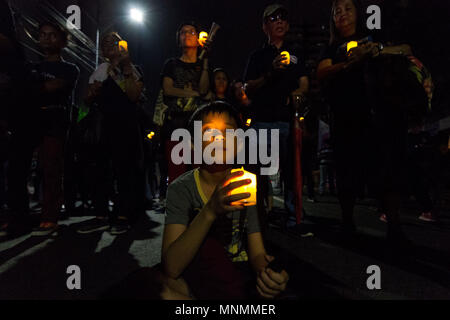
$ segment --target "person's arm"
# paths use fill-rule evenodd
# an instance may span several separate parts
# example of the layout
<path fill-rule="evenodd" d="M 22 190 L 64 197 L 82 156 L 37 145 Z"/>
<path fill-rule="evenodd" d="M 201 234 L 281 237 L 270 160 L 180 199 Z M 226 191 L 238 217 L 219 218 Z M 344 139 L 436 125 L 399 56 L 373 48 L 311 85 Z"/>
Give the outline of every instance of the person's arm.
<path fill-rule="evenodd" d="M 125 92 L 130 100 L 131 101 L 135 103 L 138 101 L 141 96 L 144 86 L 142 81 L 136 77 L 135 72 L 131 63 L 131 60 L 127 59 L 124 63 L 123 68 L 123 74 L 125 78 L 125 84 L 124 88 Z"/>
<path fill-rule="evenodd" d="M 190 88 L 186 88 L 182 89 L 174 87 L 172 78 L 165 76 L 163 78 L 163 91 L 165 96 L 184 98 L 196 97 L 200 96 L 199 92 L 196 91 Z"/>
<path fill-rule="evenodd" d="M 281 62 L 287 58 L 283 55 L 278 55 L 273 61 L 270 71 L 267 72 L 263 75 L 257 78 L 253 79 L 248 79 L 247 84 L 247 91 L 252 94 L 272 80 L 273 80 L 280 71 L 284 70 L 287 66 Z M 249 68 L 254 68 L 254 60 L 249 60 Z"/>
<path fill-rule="evenodd" d="M 191 224 L 188 226 L 176 224 L 169 224 L 165 226 L 163 238 L 163 245 L 162 250 L 164 270 L 168 277 L 175 279 L 179 277 L 192 260 L 195 255 L 198 251 L 202 243 L 215 220 L 215 215 L 211 212 L 209 207 L 205 206 L 193 220 Z"/>
<path fill-rule="evenodd" d="M 359 64 L 369 58 L 376 56 L 379 51 L 377 44 L 370 42 L 372 43 L 366 43 L 354 48 L 349 51 L 346 61 L 334 64 L 332 58 L 326 58 L 321 61 L 320 62 L 317 69 L 317 79 L 321 82 L 328 80 L 349 69 Z"/>
<path fill-rule="evenodd" d="M 206 57 L 203 60 L 203 65 L 201 73 L 201 75 L 198 88 L 199 88 L 199 94 L 203 96 L 207 94 L 209 90 L 210 85 L 209 82 L 208 60 Z"/>
<path fill-rule="evenodd" d="M 379 53 L 382 55 L 413 55 L 412 50 L 410 46 L 406 44 L 402 44 L 400 45 L 392 46 L 388 46 L 384 47 L 382 51 Z"/>
<path fill-rule="evenodd" d="M 299 80 L 299 88 L 292 92 L 292 94 L 291 94 L 294 100 L 296 96 L 305 96 L 309 89 L 309 80 L 307 76 L 302 76 Z"/>
<path fill-rule="evenodd" d="M 184 225 L 174 224 L 168 224 L 165 229 L 163 238 L 162 253 L 162 259 L 164 270 L 167 276 L 174 279 L 180 277 L 183 272 L 195 256 L 217 216 L 225 214 L 232 211 L 244 209 L 240 206 L 230 206 L 231 202 L 238 201 L 249 197 L 251 195 L 247 193 L 234 194 L 230 196 L 229 193 L 234 189 L 250 183 L 252 181 L 244 180 L 236 181 L 226 185 L 226 182 L 233 178 L 241 176 L 243 172 L 239 171 L 228 175 L 225 178 L 216 188 L 209 201 L 196 216 L 188 227 Z"/>
<path fill-rule="evenodd" d="M 254 271 L 258 273 L 262 271 L 268 264 L 265 258 L 266 254 L 266 251 L 264 246 L 261 232 L 257 232 L 249 234 L 247 237 L 248 241 L 249 261 Z"/>
<path fill-rule="evenodd" d="M 257 283 L 256 288 L 261 297 L 268 299 L 273 299 L 286 289 L 287 282 L 289 281 L 289 274 L 283 269 L 280 274 L 267 267 L 270 262 L 274 260 L 274 257 L 267 255 L 263 242 L 262 236 L 260 232 L 248 234 L 248 241 L 249 259 L 251 264 L 257 275 Z"/>

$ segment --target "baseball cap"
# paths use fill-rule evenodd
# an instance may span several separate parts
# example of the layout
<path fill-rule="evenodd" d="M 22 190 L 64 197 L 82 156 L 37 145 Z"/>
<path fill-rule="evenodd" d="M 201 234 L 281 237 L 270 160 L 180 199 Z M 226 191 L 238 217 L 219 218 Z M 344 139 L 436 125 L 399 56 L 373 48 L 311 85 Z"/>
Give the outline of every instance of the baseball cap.
<path fill-rule="evenodd" d="M 288 11 L 285 6 L 284 6 L 280 4 L 271 4 L 265 8 L 263 15 L 263 20 L 264 20 L 273 14 L 278 11 L 283 11 L 286 13 L 288 13 Z"/>

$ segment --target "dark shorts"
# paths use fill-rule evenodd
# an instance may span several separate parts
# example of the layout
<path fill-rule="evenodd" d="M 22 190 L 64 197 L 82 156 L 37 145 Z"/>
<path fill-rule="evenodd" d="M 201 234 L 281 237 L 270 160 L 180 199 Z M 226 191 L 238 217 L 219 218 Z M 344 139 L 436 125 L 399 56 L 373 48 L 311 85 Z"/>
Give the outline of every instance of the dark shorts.
<path fill-rule="evenodd" d="M 182 276 L 187 283 L 194 297 L 201 300 L 236 299 L 251 299 L 256 297 L 256 274 L 252 269 L 248 262 L 238 262 L 233 263 L 227 255 L 226 251 L 220 243 L 212 237 L 207 237 L 197 254 Z"/>

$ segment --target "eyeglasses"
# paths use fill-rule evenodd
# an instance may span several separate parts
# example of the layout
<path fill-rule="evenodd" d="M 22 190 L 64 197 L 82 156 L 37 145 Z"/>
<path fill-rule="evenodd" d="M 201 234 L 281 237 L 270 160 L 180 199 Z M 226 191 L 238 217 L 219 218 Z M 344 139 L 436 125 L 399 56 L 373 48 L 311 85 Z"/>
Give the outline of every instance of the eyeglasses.
<path fill-rule="evenodd" d="M 180 35 L 184 35 L 188 34 L 192 35 L 196 35 L 198 33 L 195 31 L 182 31 L 181 30 Z"/>
<path fill-rule="evenodd" d="M 279 20 L 282 21 L 287 21 L 287 14 L 285 13 L 277 13 L 279 14 L 269 16 L 266 21 L 275 22 Z"/>

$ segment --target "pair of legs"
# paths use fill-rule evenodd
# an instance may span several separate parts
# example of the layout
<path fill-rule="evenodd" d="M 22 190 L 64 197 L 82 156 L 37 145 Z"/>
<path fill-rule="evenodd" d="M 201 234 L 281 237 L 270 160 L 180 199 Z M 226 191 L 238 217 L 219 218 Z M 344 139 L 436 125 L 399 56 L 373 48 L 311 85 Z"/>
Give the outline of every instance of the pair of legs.
<path fill-rule="evenodd" d="M 64 147 L 66 131 L 65 122 L 65 114 L 64 110 L 54 110 L 50 111 L 41 111 L 34 123 L 29 126 L 21 126 L 14 131 L 12 136 L 8 172 L 8 191 L 9 205 L 18 220 L 26 219 L 28 213 L 29 205 L 27 186 L 27 180 L 29 173 L 33 151 L 37 146 L 39 149 L 39 162 L 42 168 L 43 174 L 43 204 L 42 211 L 41 226 L 46 226 L 56 225 L 60 208 L 63 200 L 63 185 Z"/>
<path fill-rule="evenodd" d="M 110 195 L 113 188 L 113 179 L 115 175 L 117 180 L 118 194 L 114 212 L 113 223 L 116 219 L 123 220 L 133 220 L 136 218 L 138 211 L 144 207 L 144 178 L 142 170 L 142 140 L 139 134 L 140 132 L 137 120 L 130 116 L 129 118 L 109 117 L 105 117 L 101 130 L 101 138 L 96 153 L 96 161 L 95 180 L 96 184 L 94 200 L 94 205 L 96 209 L 98 218 L 106 219 L 109 215 L 108 204 Z"/>
<path fill-rule="evenodd" d="M 165 275 L 161 264 L 151 268 L 143 268 L 130 275 L 118 285 L 111 289 L 104 297 L 118 299 L 123 298 L 142 299 L 187 300 L 198 299 L 207 300 L 240 299 L 252 298 L 256 287 L 256 275 L 250 269 L 248 262 L 233 263 L 229 258 L 225 250 L 218 240 L 208 235 L 191 263 L 178 279 L 172 279 Z"/>
<path fill-rule="evenodd" d="M 335 183 L 334 166 L 331 164 L 320 164 L 320 178 L 319 193 L 323 195 L 326 191 L 326 186 L 328 182 L 328 191 L 332 194 L 336 193 L 335 192 Z"/>

